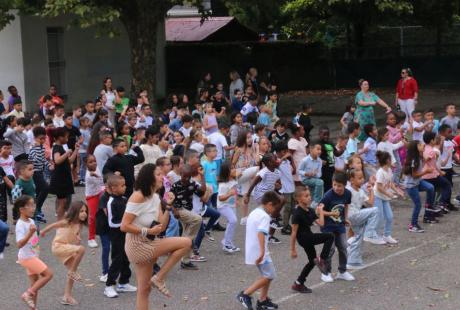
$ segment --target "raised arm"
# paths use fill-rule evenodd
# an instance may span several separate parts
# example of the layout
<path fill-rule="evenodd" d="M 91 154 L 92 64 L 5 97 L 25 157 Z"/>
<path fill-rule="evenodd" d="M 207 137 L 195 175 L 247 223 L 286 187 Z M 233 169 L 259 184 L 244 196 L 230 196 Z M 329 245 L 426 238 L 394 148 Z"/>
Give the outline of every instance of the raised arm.
<path fill-rule="evenodd" d="M 56 229 L 64 227 L 69 224 L 67 220 L 61 220 L 59 221 L 58 221 L 45 227 L 45 228 L 41 230 L 40 234 L 43 238 L 45 236 L 47 232 L 53 229 Z"/>

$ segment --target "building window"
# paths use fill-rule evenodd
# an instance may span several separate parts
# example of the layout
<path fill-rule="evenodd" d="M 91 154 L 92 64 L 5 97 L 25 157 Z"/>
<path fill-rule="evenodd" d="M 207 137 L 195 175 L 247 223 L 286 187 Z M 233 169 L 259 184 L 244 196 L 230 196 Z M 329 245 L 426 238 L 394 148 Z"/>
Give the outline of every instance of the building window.
<path fill-rule="evenodd" d="M 65 71 L 64 48 L 64 39 L 63 41 L 64 29 L 61 27 L 51 27 L 47 29 L 47 40 L 48 54 L 49 74 L 49 78 L 50 84 L 56 85 L 59 94 L 65 101 L 67 92 L 66 88 L 65 77 Z"/>

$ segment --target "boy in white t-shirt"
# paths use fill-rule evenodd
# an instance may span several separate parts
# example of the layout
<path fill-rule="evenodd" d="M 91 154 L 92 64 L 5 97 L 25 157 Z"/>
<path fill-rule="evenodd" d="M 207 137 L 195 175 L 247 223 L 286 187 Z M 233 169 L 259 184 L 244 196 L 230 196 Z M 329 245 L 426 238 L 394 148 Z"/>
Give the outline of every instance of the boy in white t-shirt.
<path fill-rule="evenodd" d="M 223 123 L 219 123 L 219 131 L 213 133 L 207 136 L 208 142 L 210 144 L 215 144 L 217 151 L 217 155 L 214 160 L 217 165 L 217 176 L 220 171 L 220 166 L 226 156 L 226 152 L 233 149 L 235 146 L 229 146 L 227 140 L 225 136 L 229 133 L 229 125 L 225 122 L 221 122 Z"/>
<path fill-rule="evenodd" d="M 423 136 L 425 129 L 426 126 L 428 126 L 428 123 L 423 123 L 422 117 L 422 113 L 416 110 L 412 112 L 412 127 L 413 129 L 412 140 L 423 142 Z"/>
<path fill-rule="evenodd" d="M 247 309 L 253 309 L 251 295 L 260 289 L 260 297 L 257 303 L 257 309 L 275 309 L 279 307 L 272 302 L 268 296 L 268 292 L 271 282 L 276 276 L 276 271 L 268 250 L 268 237 L 271 217 L 277 210 L 278 206 L 281 202 L 280 196 L 272 191 L 268 191 L 262 197 L 262 206 L 254 210 L 249 214 L 246 225 L 245 258 L 246 265 L 256 265 L 262 277 L 253 282 L 248 288 L 240 292 L 237 296 L 237 300 Z"/>

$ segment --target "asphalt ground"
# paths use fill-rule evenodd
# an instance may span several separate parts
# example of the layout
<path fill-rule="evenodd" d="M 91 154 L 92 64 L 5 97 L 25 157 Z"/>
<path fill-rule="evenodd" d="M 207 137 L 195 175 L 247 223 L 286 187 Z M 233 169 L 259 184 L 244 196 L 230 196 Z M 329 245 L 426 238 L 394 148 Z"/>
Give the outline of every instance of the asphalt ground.
<path fill-rule="evenodd" d="M 407 232 L 412 206 L 411 200 L 393 201 L 394 217 L 394 236 L 401 242 L 395 246 L 380 246 L 364 243 L 363 257 L 367 266 L 363 269 L 353 273 L 357 280 L 352 282 L 338 281 L 328 284 L 321 282 L 319 270 L 314 269 L 305 284 L 313 289 L 313 294 L 298 294 L 290 289 L 292 282 L 296 279 L 307 259 L 298 247 L 299 257 L 294 260 L 289 257 L 289 236 L 277 235 L 283 243 L 270 245 L 270 251 L 277 270 L 277 277 L 273 282 L 268 295 L 284 309 L 460 309 L 460 299 L 460 229 L 459 224 L 460 212 L 454 212 L 441 218 L 441 224 L 422 225 L 426 232 L 419 234 Z M 220 242 L 224 233 L 215 231 L 216 242 L 203 240 L 201 254 L 209 260 L 204 263 L 198 263 L 200 271 L 185 271 L 176 266 L 167 277 L 167 285 L 174 297 L 167 299 L 154 289 L 150 295 L 151 309 L 243 309 L 235 300 L 236 293 L 249 285 L 258 275 L 256 267 L 244 265 L 244 252 L 230 255 L 222 252 Z M 97 281 L 101 271 L 100 248 L 88 249 L 79 270 L 86 283 L 75 285 L 74 296 L 80 304 L 73 309 L 135 309 L 135 293 L 125 293 L 114 299 L 107 298 L 103 294 L 105 284 Z M 0 261 L 0 310 L 28 309 L 19 297 L 28 286 L 28 279 L 23 268 L 16 263 L 17 250 L 14 245 L 14 235 L 10 234 L 8 240 L 12 245 L 5 250 L 5 259 Z M 65 282 L 66 270 L 51 253 L 51 243 L 53 236 L 52 232 L 41 240 L 41 257 L 54 271 L 55 275 L 51 282 L 40 291 L 38 309 L 62 309 L 66 307 L 59 303 Z M 54 220 L 54 197 L 46 201 L 44 211 L 49 220 Z M 244 251 L 244 226 L 238 226 L 235 242 Z M 78 188 L 74 200 L 83 198 L 83 188 Z M 333 261 L 333 272 L 337 272 L 337 256 Z M 131 284 L 136 285 L 134 274 L 131 279 Z M 82 237 L 86 241 L 87 230 Z"/>

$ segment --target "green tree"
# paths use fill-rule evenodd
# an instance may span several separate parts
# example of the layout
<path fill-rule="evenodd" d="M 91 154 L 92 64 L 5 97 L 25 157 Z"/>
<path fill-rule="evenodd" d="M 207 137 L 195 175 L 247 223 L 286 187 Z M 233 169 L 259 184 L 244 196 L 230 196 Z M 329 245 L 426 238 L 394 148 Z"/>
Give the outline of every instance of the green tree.
<path fill-rule="evenodd" d="M 288 17 L 290 21 L 286 26 L 286 30 L 292 33 L 308 31 L 314 38 L 323 39 L 329 34 L 329 29 L 339 29 L 338 33 L 345 31 L 348 43 L 352 44 L 358 48 L 363 46 L 366 33 L 374 26 L 390 18 L 405 14 L 412 12 L 413 7 L 411 1 L 407 0 L 290 0 L 285 3 L 282 9 L 283 14 Z"/>
<path fill-rule="evenodd" d="M 441 52 L 441 46 L 443 34 L 448 31 L 454 21 L 456 10 L 458 14 L 458 1 L 446 0 L 414 0 L 414 15 L 417 22 L 427 27 L 432 28 L 436 31 L 436 52 L 438 56 Z"/>
<path fill-rule="evenodd" d="M 284 22 L 284 18 L 281 11 L 283 4 L 287 2 L 286 0 L 239 0 L 227 1 L 221 0 L 227 9 L 228 9 L 229 15 L 236 17 L 242 24 L 258 32 L 275 31 L 279 30 Z"/>
<path fill-rule="evenodd" d="M 116 19 L 120 21 L 127 33 L 129 40 L 131 55 L 132 85 L 132 91 L 138 91 L 146 88 L 155 98 L 155 82 L 157 43 L 158 31 L 164 23 L 166 13 L 172 6 L 184 2 L 177 0 L 51 0 L 0 0 L 0 29 L 9 23 L 15 17 L 9 11 L 14 8 L 23 14 L 33 14 L 44 17 L 52 17 L 67 14 L 71 17 L 71 25 L 83 28 L 95 27 L 98 35 L 107 35 L 112 37 L 118 34 L 121 29 L 116 28 Z M 186 2 L 198 7 L 202 12 L 204 18 L 208 14 L 204 11 L 200 0 L 190 0 Z"/>

